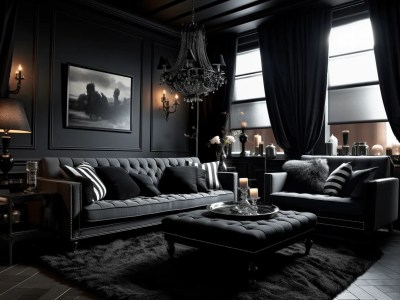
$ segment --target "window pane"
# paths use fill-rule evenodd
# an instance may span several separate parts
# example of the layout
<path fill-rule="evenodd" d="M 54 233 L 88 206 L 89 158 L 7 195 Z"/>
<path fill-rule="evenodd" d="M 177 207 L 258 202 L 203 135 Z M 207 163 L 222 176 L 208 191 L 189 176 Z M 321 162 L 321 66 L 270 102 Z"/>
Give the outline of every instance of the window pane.
<path fill-rule="evenodd" d="M 357 83 L 373 81 L 378 81 L 378 78 L 374 53 L 371 49 L 371 51 L 355 54 L 343 56 L 332 58 L 329 61 L 329 86 L 334 86 Z"/>
<path fill-rule="evenodd" d="M 348 143 L 351 147 L 354 142 L 361 142 L 365 141 L 369 146 L 369 153 L 372 154 L 371 151 L 372 145 L 379 144 L 385 148 L 388 144 L 389 145 L 393 144 L 386 138 L 386 136 L 390 127 L 387 122 L 375 122 L 371 123 L 346 124 L 330 125 L 330 133 L 334 135 L 338 138 L 338 144 L 341 146 L 343 143 L 342 130 L 349 130 L 349 139 Z"/>
<path fill-rule="evenodd" d="M 372 49 L 374 44 L 373 35 L 371 24 L 369 19 L 366 19 L 354 22 L 340 26 L 335 27 L 331 29 L 330 37 L 329 42 L 329 55 L 331 56 L 359 51 L 361 50 Z"/>
<path fill-rule="evenodd" d="M 243 121 L 247 122 L 247 127 L 252 128 L 267 127 L 271 126 L 266 104 L 265 100 L 263 101 L 259 101 L 247 103 L 233 104 L 232 103 L 230 116 L 231 126 L 229 126 L 233 129 L 238 129 L 241 127 L 239 123 Z"/>
<path fill-rule="evenodd" d="M 329 124 L 342 123 L 350 123 L 372 121 L 380 121 L 387 120 L 387 118 L 380 92 L 379 85 L 375 85 L 371 86 L 367 86 L 328 91 L 328 120 Z"/>
<path fill-rule="evenodd" d="M 247 73 L 258 72 L 262 70 L 261 63 L 260 51 L 259 49 L 255 49 L 249 51 L 238 53 L 236 59 L 236 75 L 247 74 Z"/>
<path fill-rule="evenodd" d="M 265 98 L 264 87 L 263 83 L 262 72 L 257 74 L 247 75 L 235 78 L 235 82 L 233 100 L 234 101 L 261 98 Z"/>

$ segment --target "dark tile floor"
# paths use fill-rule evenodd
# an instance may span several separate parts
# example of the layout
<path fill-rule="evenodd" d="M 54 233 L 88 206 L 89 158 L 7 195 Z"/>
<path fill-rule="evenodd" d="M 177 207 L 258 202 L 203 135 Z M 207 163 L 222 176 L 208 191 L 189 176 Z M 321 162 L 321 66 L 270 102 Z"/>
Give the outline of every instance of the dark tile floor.
<path fill-rule="evenodd" d="M 38 299 L 78 299 L 82 300 L 91 299 L 99 299 L 98 297 L 75 286 L 67 282 L 57 275 L 39 267 L 33 263 L 20 263 L 10 266 L 0 266 L 0 300 L 23 299 L 23 300 Z M 392 299 L 400 299 L 400 231 L 396 231 L 391 234 L 384 231 L 378 233 L 377 242 L 384 254 L 381 259 L 374 264 L 366 273 L 361 276 L 347 289 L 335 298 L 340 300 L 349 299 L 377 299 L 381 300 Z"/>

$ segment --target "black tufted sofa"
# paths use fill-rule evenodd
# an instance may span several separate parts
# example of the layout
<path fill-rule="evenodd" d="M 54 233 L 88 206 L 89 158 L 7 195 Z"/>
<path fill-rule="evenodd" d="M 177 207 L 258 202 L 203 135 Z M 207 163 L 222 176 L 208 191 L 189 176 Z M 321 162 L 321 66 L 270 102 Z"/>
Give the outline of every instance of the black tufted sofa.
<path fill-rule="evenodd" d="M 327 159 L 330 173 L 343 163 L 350 162 L 354 171 L 374 167 L 378 167 L 373 178 L 362 183 L 363 195 L 358 197 L 348 197 L 332 196 L 321 194 L 299 193 L 285 190 L 285 184 L 288 179 L 287 172 L 265 173 L 264 182 L 266 196 L 269 201 L 283 209 L 290 209 L 311 212 L 318 216 L 318 224 L 332 228 L 342 227 L 359 230 L 365 233 L 371 233 L 388 225 L 392 229 L 393 223 L 398 217 L 399 185 L 399 180 L 393 177 L 394 171 L 394 166 L 389 156 L 319 156 L 303 155 L 300 160 L 309 160 L 317 158 Z"/>
<path fill-rule="evenodd" d="M 143 227 L 160 224 L 163 217 L 183 211 L 202 208 L 209 204 L 222 201 L 232 201 L 236 199 L 237 183 L 237 173 L 227 172 L 219 172 L 218 177 L 224 190 L 213 190 L 207 193 L 175 194 L 163 194 L 153 197 L 139 196 L 133 199 L 121 200 L 101 200 L 87 206 L 82 206 L 82 198 L 81 183 L 64 180 L 61 173 L 60 165 L 77 166 L 84 161 L 90 163 L 93 167 L 102 166 L 115 166 L 123 168 L 129 173 L 147 174 L 157 186 L 166 167 L 173 166 L 185 166 L 187 162 L 200 162 L 197 157 L 177 158 L 79 158 L 57 157 L 44 157 L 39 164 L 39 171 L 38 186 L 40 190 L 59 194 L 62 199 L 60 212 L 62 216 L 61 233 L 70 241 L 75 241 L 86 238 L 130 230 Z"/>

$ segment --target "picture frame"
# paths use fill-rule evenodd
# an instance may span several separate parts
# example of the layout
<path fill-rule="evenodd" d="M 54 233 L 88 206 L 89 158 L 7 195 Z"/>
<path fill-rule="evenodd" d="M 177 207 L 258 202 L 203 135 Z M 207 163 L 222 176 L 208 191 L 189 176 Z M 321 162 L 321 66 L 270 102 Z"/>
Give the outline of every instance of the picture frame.
<path fill-rule="evenodd" d="M 107 131 L 132 132 L 133 77 L 71 64 L 68 64 L 66 113 L 66 127 L 71 128 Z"/>

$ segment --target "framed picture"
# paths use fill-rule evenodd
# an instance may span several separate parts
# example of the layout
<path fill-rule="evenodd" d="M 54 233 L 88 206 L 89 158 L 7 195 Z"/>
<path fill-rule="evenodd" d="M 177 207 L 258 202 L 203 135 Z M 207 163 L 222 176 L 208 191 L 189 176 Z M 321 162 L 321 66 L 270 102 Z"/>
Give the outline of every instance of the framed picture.
<path fill-rule="evenodd" d="M 67 109 L 66 124 L 66 128 L 78 128 L 96 130 L 117 131 L 132 132 L 132 94 L 133 78 L 108 72 L 86 68 L 74 65 L 68 65 Z"/>

